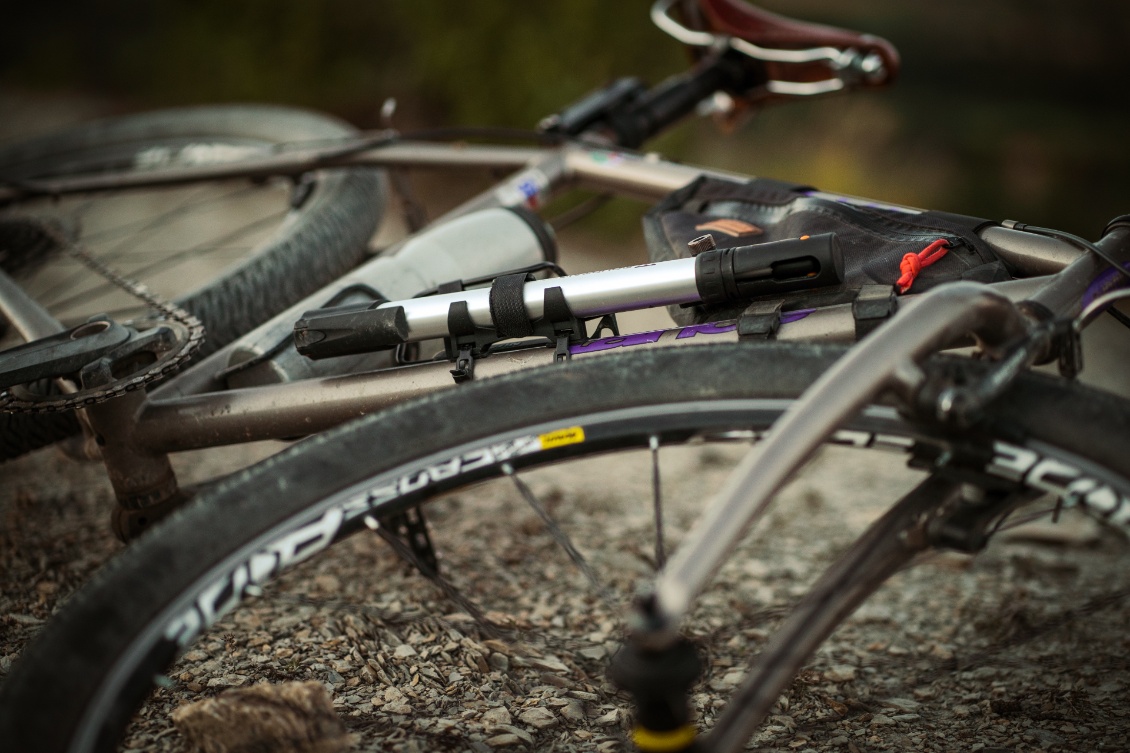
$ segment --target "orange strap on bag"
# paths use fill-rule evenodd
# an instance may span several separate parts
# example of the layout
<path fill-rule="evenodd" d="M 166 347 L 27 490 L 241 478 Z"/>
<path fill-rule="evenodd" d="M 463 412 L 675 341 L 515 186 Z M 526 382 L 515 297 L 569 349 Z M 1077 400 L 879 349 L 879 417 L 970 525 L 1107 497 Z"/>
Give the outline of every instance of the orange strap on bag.
<path fill-rule="evenodd" d="M 896 283 L 899 293 L 904 294 L 909 290 L 922 268 L 929 266 L 944 257 L 951 245 L 947 239 L 937 239 L 920 252 L 916 253 L 909 253 L 904 256 L 900 264 L 901 276 Z"/>

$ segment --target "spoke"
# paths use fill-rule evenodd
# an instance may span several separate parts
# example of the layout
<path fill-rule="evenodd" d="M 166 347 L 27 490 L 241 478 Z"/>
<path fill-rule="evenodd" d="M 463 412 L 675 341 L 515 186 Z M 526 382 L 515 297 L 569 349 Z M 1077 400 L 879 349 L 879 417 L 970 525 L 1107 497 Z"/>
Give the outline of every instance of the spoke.
<path fill-rule="evenodd" d="M 563 548 L 569 557 L 580 570 L 604 602 L 611 608 L 615 608 L 615 601 L 611 592 L 601 584 L 590 564 L 576 548 L 569 537 L 560 527 L 552 517 L 544 505 L 524 482 L 517 476 L 513 467 L 508 463 L 504 463 L 500 468 L 513 482 L 522 496 L 541 519 L 559 546 Z"/>
<path fill-rule="evenodd" d="M 664 528 L 659 461 L 659 439 L 657 435 L 652 435 L 649 439 L 649 445 L 652 463 L 652 480 L 653 504 L 655 523 L 655 552 L 656 570 L 662 570 L 666 563 L 666 557 L 664 541 Z"/>
<path fill-rule="evenodd" d="M 156 270 L 164 271 L 171 268 L 184 259 L 199 256 L 202 250 L 224 248 L 223 244 L 239 239 L 243 235 L 259 230 L 261 226 L 275 223 L 285 212 L 266 217 L 244 226 L 229 234 L 183 250 L 137 269 L 123 270 L 122 274 L 136 280 Z M 104 291 L 113 288 L 108 284 L 101 284 L 65 299 L 51 301 L 45 305 L 57 308 L 64 308 L 80 304 L 98 298 Z"/>
<path fill-rule="evenodd" d="M 181 215 L 204 208 L 211 204 L 222 205 L 261 189 L 258 185 L 239 186 L 230 192 L 219 195 L 209 195 L 197 197 L 191 195 L 187 196 L 177 205 L 155 216 L 136 220 L 91 233 L 83 239 L 88 243 L 111 241 L 165 224 Z M 195 188 L 192 194 L 210 193 L 209 189 L 215 187 L 206 185 Z M 124 201 L 129 196 L 118 196 Z"/>
<path fill-rule="evenodd" d="M 168 210 L 140 221 L 130 223 L 87 235 L 84 240 L 88 245 L 96 241 L 104 242 L 125 236 L 125 240 L 99 254 L 101 259 L 108 263 L 115 263 L 126 254 L 133 254 L 137 248 L 145 242 L 145 234 L 166 227 L 168 223 L 179 216 L 208 205 L 226 203 L 256 189 L 255 185 L 236 189 L 221 196 L 212 196 L 194 199 L 192 195 L 183 198 L 179 204 Z M 51 306 L 63 305 L 52 297 L 69 292 L 84 275 L 80 272 L 56 284 L 41 295 L 44 305 Z M 193 195 L 208 190 L 207 185 L 193 191 Z M 278 217 L 278 212 L 271 217 Z"/>
<path fill-rule="evenodd" d="M 107 260 L 113 260 L 120 251 L 132 250 L 142 243 L 144 233 L 166 225 L 168 220 L 186 211 L 192 204 L 191 195 L 184 198 L 173 208 L 155 216 L 146 218 L 142 221 L 120 226 L 97 233 L 91 233 L 83 239 L 88 245 L 93 242 L 109 240 L 126 235 L 128 239 L 107 251 L 102 251 L 101 256 Z M 70 290 L 84 276 L 82 271 L 56 284 L 41 295 L 45 305 L 53 305 L 50 301 L 51 297 Z M 97 204 L 92 200 L 85 202 L 85 207 L 80 207 L 79 218 Z M 193 194 L 199 194 L 205 190 L 204 186 L 193 189 Z M 104 202 L 96 205 L 104 207 Z"/>
<path fill-rule="evenodd" d="M 456 604 L 479 624 L 486 634 L 495 639 L 506 640 L 508 631 L 489 620 L 479 607 L 462 594 L 454 585 L 423 562 L 401 538 L 381 525 L 380 521 L 372 515 L 368 515 L 363 519 L 366 526 L 393 549 L 396 554 L 411 565 L 440 589 L 446 597 Z"/>
<path fill-rule="evenodd" d="M 167 247 L 159 248 L 146 247 L 148 248 L 123 253 L 116 255 L 114 260 L 119 263 L 124 262 L 136 262 L 151 257 L 158 257 L 165 258 L 174 253 L 181 253 L 183 249 L 179 251 Z M 230 255 L 245 254 L 254 247 L 250 245 L 242 245 L 220 244 L 201 247 L 195 247 L 194 250 L 202 254 L 220 255 L 225 253 Z"/>

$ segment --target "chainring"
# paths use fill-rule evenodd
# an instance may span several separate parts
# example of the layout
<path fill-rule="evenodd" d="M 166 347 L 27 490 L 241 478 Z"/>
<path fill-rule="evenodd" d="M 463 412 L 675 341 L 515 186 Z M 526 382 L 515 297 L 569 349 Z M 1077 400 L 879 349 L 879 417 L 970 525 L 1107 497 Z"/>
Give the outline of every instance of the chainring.
<path fill-rule="evenodd" d="M 21 385 L 0 391 L 0 412 L 56 412 L 79 409 L 119 397 L 169 375 L 185 364 L 203 343 L 205 331 L 200 320 L 185 310 L 159 297 L 142 284 L 126 278 L 95 258 L 87 249 L 69 240 L 60 228 L 50 223 L 21 218 L 23 222 L 36 223 L 35 232 L 28 235 L 62 250 L 116 286 L 143 302 L 156 313 L 156 317 L 129 323 L 132 328 L 143 334 L 161 326 L 168 331 L 167 347 L 160 346 L 131 353 L 127 348 L 122 357 L 115 362 L 89 365 L 82 370 L 87 376 L 92 376 L 92 369 L 101 371 L 98 385 L 76 388 L 73 381 L 62 381 L 60 390 L 43 389 L 44 380 L 28 385 Z"/>

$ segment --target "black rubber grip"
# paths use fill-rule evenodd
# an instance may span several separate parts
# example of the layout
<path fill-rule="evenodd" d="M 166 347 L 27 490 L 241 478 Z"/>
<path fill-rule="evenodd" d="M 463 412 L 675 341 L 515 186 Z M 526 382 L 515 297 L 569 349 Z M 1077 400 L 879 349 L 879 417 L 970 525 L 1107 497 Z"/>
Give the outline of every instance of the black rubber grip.
<path fill-rule="evenodd" d="M 837 285 L 843 282 L 844 269 L 842 254 L 834 233 L 703 252 L 695 257 L 696 286 L 703 303 L 710 304 L 744 300 L 759 296 Z"/>
<path fill-rule="evenodd" d="M 305 313 L 294 325 L 294 340 L 297 351 L 308 358 L 317 359 L 365 353 L 391 349 L 407 341 L 409 324 L 402 306 L 378 308 L 379 302 L 365 306 L 352 305 L 314 310 Z"/>

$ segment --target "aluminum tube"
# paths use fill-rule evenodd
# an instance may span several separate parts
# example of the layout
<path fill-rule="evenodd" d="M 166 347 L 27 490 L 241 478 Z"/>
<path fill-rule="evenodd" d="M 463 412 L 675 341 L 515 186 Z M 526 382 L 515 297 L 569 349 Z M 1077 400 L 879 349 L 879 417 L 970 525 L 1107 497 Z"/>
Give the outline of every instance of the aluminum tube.
<path fill-rule="evenodd" d="M 544 315 L 544 291 L 559 286 L 574 316 L 591 317 L 617 312 L 694 302 L 700 300 L 695 277 L 695 259 L 689 258 L 578 275 L 527 282 L 523 291 L 523 300 L 528 316 L 534 320 Z M 386 303 L 379 308 L 403 306 L 408 324 L 409 342 L 448 336 L 448 312 L 451 304 L 464 300 L 474 324 L 487 327 L 494 326 L 489 306 L 489 288 Z"/>
<path fill-rule="evenodd" d="M 979 284 L 956 283 L 933 290 L 867 338 L 818 379 L 778 421 L 769 436 L 745 456 L 658 578 L 655 587 L 656 620 L 648 619 L 644 623 L 658 626 L 653 640 L 663 641 L 674 635 L 690 604 L 748 529 L 767 508 L 773 496 L 839 425 L 866 405 L 911 362 L 974 330 L 992 346 L 1024 332 L 1024 320 L 1012 303 Z"/>

